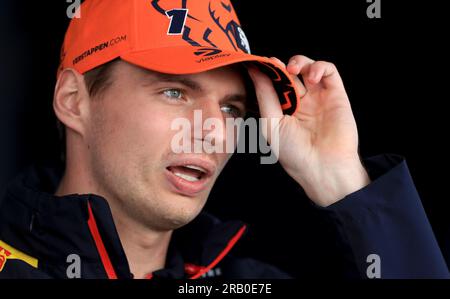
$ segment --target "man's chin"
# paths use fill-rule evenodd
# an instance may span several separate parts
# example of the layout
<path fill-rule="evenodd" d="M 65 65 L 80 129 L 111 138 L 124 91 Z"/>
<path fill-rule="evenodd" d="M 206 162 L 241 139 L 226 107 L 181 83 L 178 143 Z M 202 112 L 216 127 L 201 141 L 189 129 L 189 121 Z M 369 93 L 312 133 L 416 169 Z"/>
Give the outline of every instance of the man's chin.
<path fill-rule="evenodd" d="M 182 227 L 188 224 L 192 221 L 198 216 L 199 212 L 197 213 L 188 213 L 185 212 L 181 213 L 174 213 L 170 215 L 165 215 L 162 220 L 161 223 L 167 231 L 168 230 L 174 230 Z"/>
<path fill-rule="evenodd" d="M 159 213 L 160 217 L 160 224 L 167 229 L 171 230 L 179 228 L 184 226 L 188 224 L 198 216 L 203 208 L 206 201 L 205 196 L 192 197 L 188 197 L 183 195 L 177 194 L 172 193 L 171 195 L 166 197 L 167 203 L 166 207 L 160 206 L 160 209 L 164 209 Z"/>

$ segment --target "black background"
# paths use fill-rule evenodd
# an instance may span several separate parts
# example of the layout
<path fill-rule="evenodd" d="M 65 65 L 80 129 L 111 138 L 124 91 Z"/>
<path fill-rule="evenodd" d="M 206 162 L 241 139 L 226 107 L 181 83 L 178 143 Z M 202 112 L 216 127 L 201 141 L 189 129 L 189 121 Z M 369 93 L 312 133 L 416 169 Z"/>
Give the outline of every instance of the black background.
<path fill-rule="evenodd" d="M 254 54 L 278 57 L 285 61 L 294 54 L 302 54 L 317 60 L 327 60 L 336 64 L 345 83 L 359 128 L 361 156 L 366 157 L 383 153 L 395 153 L 406 157 L 411 172 L 433 227 L 440 238 L 448 225 L 446 187 L 448 183 L 447 136 L 447 96 L 443 91 L 449 85 L 439 71 L 445 71 L 444 39 L 448 39 L 438 12 L 446 12 L 434 1 L 419 3 L 381 0 L 381 19 L 370 19 L 365 15 L 368 4 L 365 0 L 337 1 L 314 0 L 294 1 L 256 1 L 242 0 L 233 2 Z M 47 163 L 59 155 L 59 150 L 52 100 L 61 43 L 69 20 L 66 15 L 67 2 L 63 1 L 22 1 L 2 0 L 0 6 L 0 164 L 0 182 L 5 182 L 32 163 Z M 207 206 L 208 210 L 225 219 L 238 218 L 250 223 L 251 233 L 239 251 L 278 265 L 293 274 L 310 277 L 332 276 L 339 271 L 339 257 L 332 239 L 333 229 L 312 208 L 307 199 L 301 196 L 296 185 L 278 165 L 260 165 L 257 155 L 234 155 L 216 184 Z"/>

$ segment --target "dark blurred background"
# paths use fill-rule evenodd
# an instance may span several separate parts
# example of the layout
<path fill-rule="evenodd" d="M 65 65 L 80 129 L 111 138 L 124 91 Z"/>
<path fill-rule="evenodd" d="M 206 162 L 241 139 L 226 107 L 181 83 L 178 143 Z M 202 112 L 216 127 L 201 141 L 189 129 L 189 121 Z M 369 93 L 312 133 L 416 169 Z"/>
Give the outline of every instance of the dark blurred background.
<path fill-rule="evenodd" d="M 446 143 L 448 114 L 445 109 L 448 96 L 441 93 L 447 84 L 437 71 L 446 57 L 444 49 L 444 25 L 437 13 L 445 10 L 431 0 L 421 4 L 381 0 L 381 19 L 369 19 L 365 13 L 369 4 L 364 0 L 338 1 L 313 0 L 295 1 L 233 1 L 234 4 L 254 54 L 278 57 L 285 61 L 294 54 L 304 54 L 316 60 L 328 60 L 336 64 L 345 83 L 359 128 L 361 156 L 366 157 L 383 153 L 395 153 L 406 157 L 411 172 L 433 227 L 439 238 L 449 226 L 447 217 L 448 153 Z M 66 15 L 67 4 L 65 0 L 41 1 L 24 1 L 0 0 L 0 187 L 30 164 L 46 164 L 58 158 L 60 149 L 52 106 L 52 100 L 61 43 L 69 20 Z M 239 251 L 278 265 L 293 274 L 306 277 L 331 277 L 340 271 L 340 258 L 332 237 L 335 231 L 324 218 L 315 211 L 293 182 L 278 165 L 260 165 L 258 155 L 240 154 L 234 156 L 219 179 L 206 208 L 223 219 L 239 218 L 250 224 L 251 232 Z"/>

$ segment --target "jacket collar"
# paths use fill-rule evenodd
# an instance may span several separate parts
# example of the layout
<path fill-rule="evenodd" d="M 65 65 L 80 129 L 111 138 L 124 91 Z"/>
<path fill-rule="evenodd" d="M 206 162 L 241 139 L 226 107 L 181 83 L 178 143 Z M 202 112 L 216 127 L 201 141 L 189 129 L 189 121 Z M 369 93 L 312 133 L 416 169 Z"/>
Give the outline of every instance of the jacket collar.
<path fill-rule="evenodd" d="M 33 167 L 12 182 L 5 190 L 0 209 L 0 240 L 39 260 L 39 269 L 55 277 L 66 277 L 68 263 L 66 258 L 72 254 L 80 255 L 82 278 L 97 278 L 108 277 L 108 266 L 102 246 L 117 278 L 132 278 L 126 256 L 119 238 L 108 203 L 104 198 L 93 194 L 73 195 L 58 197 L 53 195 L 63 172 L 53 168 Z M 203 211 L 197 218 L 187 225 L 174 231 L 168 252 L 165 268 L 152 273 L 149 277 L 178 278 L 197 278 L 212 268 L 224 258 L 243 234 L 247 227 L 240 221 L 232 221 L 222 222 Z M 97 238 L 94 227 L 97 231 Z"/>

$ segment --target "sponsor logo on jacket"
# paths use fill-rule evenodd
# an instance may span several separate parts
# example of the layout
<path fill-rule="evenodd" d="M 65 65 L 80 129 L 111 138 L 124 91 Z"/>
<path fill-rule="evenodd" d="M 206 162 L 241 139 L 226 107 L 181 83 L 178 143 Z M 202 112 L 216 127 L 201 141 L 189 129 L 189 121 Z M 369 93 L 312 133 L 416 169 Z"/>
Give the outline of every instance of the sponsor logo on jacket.
<path fill-rule="evenodd" d="M 7 244 L 1 240 L 0 241 L 0 272 L 2 271 L 7 261 L 11 259 L 15 259 L 20 260 L 26 263 L 35 268 L 39 267 L 38 266 L 38 260 L 18 250 Z"/>

